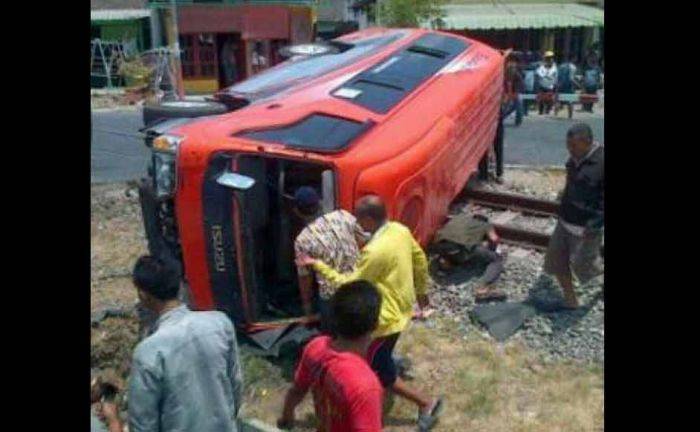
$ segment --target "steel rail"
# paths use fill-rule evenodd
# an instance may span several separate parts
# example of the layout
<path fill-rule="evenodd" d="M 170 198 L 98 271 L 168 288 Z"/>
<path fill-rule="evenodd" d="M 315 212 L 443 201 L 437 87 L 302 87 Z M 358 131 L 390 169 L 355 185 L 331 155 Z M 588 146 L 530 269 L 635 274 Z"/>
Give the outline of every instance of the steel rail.
<path fill-rule="evenodd" d="M 518 194 L 488 191 L 477 189 L 466 189 L 461 198 L 466 199 L 475 204 L 487 207 L 502 209 L 508 209 L 526 214 L 531 214 L 539 216 L 557 216 L 559 209 L 559 202 L 540 199 Z"/>
<path fill-rule="evenodd" d="M 544 217 L 557 216 L 559 209 L 559 203 L 554 201 L 540 199 L 518 194 L 490 191 L 478 189 L 466 189 L 460 197 L 472 203 L 484 207 L 513 211 L 518 213 Z M 551 235 L 545 233 L 523 229 L 508 225 L 494 224 L 494 229 L 504 243 L 543 251 L 547 249 Z"/>

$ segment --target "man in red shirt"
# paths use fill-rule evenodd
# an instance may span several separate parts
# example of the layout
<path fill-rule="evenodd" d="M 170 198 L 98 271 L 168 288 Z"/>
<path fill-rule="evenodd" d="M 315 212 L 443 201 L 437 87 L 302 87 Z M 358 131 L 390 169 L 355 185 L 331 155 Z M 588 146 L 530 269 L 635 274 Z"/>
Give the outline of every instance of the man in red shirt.
<path fill-rule="evenodd" d="M 383 390 L 378 378 L 365 360 L 368 348 L 372 340 L 372 333 L 377 326 L 382 297 L 372 284 L 362 279 L 342 285 L 331 299 L 330 304 L 333 319 L 332 326 L 336 338 L 324 335 L 317 337 L 307 344 L 295 372 L 294 383 L 286 396 L 282 415 L 278 422 L 278 428 L 289 429 L 294 426 L 294 410 L 311 388 L 313 394 L 319 432 L 380 432 L 382 427 L 382 406 Z"/>

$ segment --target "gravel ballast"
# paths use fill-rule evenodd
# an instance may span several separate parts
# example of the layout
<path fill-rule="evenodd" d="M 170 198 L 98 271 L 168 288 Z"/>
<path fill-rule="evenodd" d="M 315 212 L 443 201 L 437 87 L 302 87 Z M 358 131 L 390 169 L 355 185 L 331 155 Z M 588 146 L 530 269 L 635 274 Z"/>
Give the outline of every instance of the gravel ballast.
<path fill-rule="evenodd" d="M 576 291 L 581 307 L 574 311 L 541 312 L 525 321 L 523 325 L 508 341 L 519 341 L 540 352 L 546 360 L 570 359 L 579 361 L 602 363 L 604 359 L 604 324 L 603 279 L 602 275 L 583 285 L 577 286 Z M 562 295 L 557 283 L 549 276 L 542 272 L 544 253 L 534 250 L 503 244 L 498 249 L 505 257 L 505 269 L 495 286 L 505 291 L 510 302 L 534 300 L 540 303 L 555 303 L 562 300 Z M 438 271 L 436 263 L 437 256 L 430 256 L 433 280 L 430 293 L 432 305 L 445 317 L 456 320 L 461 331 L 488 334 L 481 326 L 470 319 L 470 313 L 475 306 L 474 291 L 484 270 L 484 266 L 461 266 L 446 272 Z M 556 218 L 541 218 L 518 215 L 506 224 L 541 232 L 551 233 L 556 225 Z M 465 203 L 455 203 L 451 209 L 450 214 L 477 212 L 492 218 L 503 212 L 482 207 L 470 206 Z M 533 195 L 550 199 L 556 195 L 557 191 L 544 189 Z M 507 184 L 498 186 L 497 190 L 522 193 L 522 189 Z"/>

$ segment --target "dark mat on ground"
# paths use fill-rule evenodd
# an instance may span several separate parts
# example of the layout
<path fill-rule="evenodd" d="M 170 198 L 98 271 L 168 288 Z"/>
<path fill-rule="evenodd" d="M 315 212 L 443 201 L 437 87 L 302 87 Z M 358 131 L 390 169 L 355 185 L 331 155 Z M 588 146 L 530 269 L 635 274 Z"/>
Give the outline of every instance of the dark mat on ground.
<path fill-rule="evenodd" d="M 504 302 L 502 303 L 493 303 L 477 305 L 471 313 L 473 319 L 483 325 L 494 338 L 499 342 L 503 342 L 517 331 L 523 324 L 525 320 L 533 316 L 537 313 L 537 309 L 531 305 L 520 302 Z"/>
<path fill-rule="evenodd" d="M 318 329 L 311 329 L 301 325 L 292 325 L 292 326 L 278 330 L 269 330 L 256 335 L 255 339 L 248 335 L 240 335 L 240 341 L 244 343 L 247 350 L 255 354 L 264 356 L 279 357 L 282 351 L 290 350 L 294 351 L 295 349 L 304 345 L 313 337 L 319 334 Z"/>

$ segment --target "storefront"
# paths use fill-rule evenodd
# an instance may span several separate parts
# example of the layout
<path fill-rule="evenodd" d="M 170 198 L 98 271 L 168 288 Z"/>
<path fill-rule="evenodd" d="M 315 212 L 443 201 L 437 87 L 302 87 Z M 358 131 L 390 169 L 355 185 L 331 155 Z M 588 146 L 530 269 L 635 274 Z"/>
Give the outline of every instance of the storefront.
<path fill-rule="evenodd" d="M 444 30 L 474 38 L 497 48 L 504 49 L 510 48 L 521 51 L 554 51 L 558 60 L 566 58 L 581 61 L 590 49 L 596 46 L 602 47 L 602 32 L 604 24 L 604 11 L 600 8 L 581 4 L 557 3 L 546 4 L 533 2 L 532 4 L 508 4 L 502 3 L 480 4 L 451 4 L 444 7 L 446 15 L 441 21 L 439 27 Z"/>
<path fill-rule="evenodd" d="M 119 10 L 101 10 L 91 11 L 91 40 L 98 39 L 105 41 L 120 42 L 126 44 L 131 44 L 134 51 L 139 52 L 151 48 L 150 18 L 151 12 L 147 9 L 121 9 Z"/>
<path fill-rule="evenodd" d="M 281 47 L 291 44 L 312 42 L 312 9 L 308 6 L 269 4 L 223 4 L 214 5 L 185 5 L 177 7 L 177 27 L 180 43 L 183 79 L 185 90 L 188 94 L 210 93 L 244 79 L 281 61 L 278 52 Z"/>

